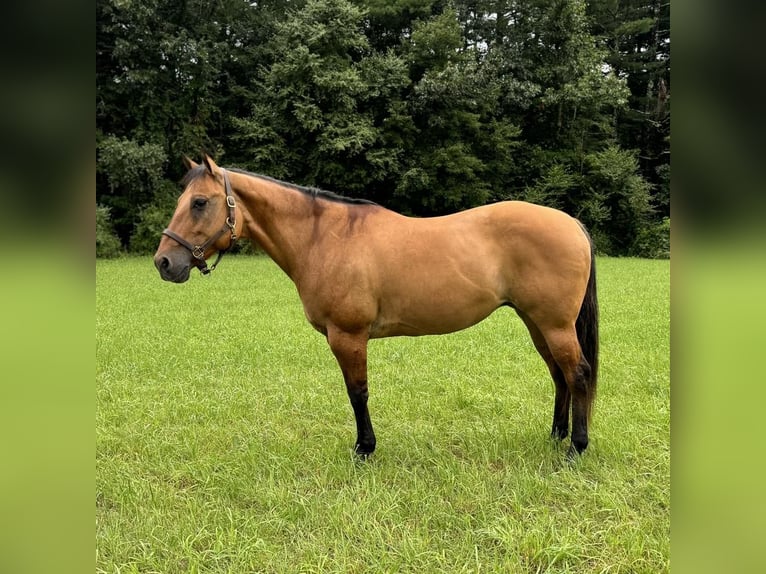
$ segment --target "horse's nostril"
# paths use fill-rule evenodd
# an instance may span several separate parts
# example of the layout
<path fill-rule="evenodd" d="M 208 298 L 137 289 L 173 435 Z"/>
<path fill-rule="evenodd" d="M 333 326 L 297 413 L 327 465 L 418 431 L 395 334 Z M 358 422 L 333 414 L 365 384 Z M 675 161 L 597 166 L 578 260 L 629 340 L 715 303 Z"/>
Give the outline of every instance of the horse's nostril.
<path fill-rule="evenodd" d="M 154 262 L 157 269 L 161 272 L 168 271 L 170 267 L 170 262 L 169 258 L 165 256 L 155 257 Z"/>

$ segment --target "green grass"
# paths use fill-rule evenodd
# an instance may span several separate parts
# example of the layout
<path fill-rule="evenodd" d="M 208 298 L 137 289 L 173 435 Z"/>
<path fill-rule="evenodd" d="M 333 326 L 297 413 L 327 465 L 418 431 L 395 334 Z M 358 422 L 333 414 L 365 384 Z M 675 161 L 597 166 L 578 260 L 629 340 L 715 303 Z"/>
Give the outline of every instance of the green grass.
<path fill-rule="evenodd" d="M 196 274 L 183 286 L 161 282 L 149 258 L 97 262 L 96 572 L 414 572 L 669 572 L 670 485 L 669 262 L 599 258 L 602 351 L 599 393 L 587 453 L 571 466 L 564 462 L 567 445 L 549 440 L 554 387 L 519 318 L 504 308 L 471 329 L 448 336 L 378 340 L 370 343 L 370 408 L 379 448 L 367 463 L 356 462 L 351 453 L 356 431 L 340 373 L 324 339 L 307 324 L 294 286 L 268 258 L 231 256 L 210 278 Z"/>

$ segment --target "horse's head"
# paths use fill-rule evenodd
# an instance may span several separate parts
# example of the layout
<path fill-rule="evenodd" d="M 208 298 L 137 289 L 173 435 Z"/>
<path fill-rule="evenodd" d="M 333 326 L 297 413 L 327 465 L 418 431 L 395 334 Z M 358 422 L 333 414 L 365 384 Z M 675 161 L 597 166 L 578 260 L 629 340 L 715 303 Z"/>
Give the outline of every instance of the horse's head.
<path fill-rule="evenodd" d="M 178 200 L 177 207 L 168 227 L 164 232 L 154 258 L 155 265 L 164 280 L 180 283 L 187 281 L 192 266 L 198 267 L 203 274 L 207 274 L 216 266 L 222 254 L 232 246 L 237 237 L 237 208 L 226 171 L 218 167 L 210 157 L 206 156 L 202 165 L 197 164 L 189 159 L 183 158 L 189 170 L 184 179 L 186 186 Z M 219 259 L 209 269 L 205 260 L 217 251 Z"/>

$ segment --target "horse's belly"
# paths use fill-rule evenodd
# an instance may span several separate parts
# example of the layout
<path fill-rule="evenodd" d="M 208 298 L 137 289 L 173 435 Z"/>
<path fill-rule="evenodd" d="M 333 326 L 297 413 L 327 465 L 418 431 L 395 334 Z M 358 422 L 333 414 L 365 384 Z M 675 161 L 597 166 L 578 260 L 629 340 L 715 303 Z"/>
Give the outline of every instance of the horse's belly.
<path fill-rule="evenodd" d="M 441 296 L 421 297 L 403 297 L 396 301 L 382 302 L 380 315 L 371 327 L 370 338 L 396 336 L 414 336 L 449 333 L 470 327 L 484 319 L 505 302 L 492 293 L 484 292 L 480 293 L 462 294 L 448 293 Z"/>

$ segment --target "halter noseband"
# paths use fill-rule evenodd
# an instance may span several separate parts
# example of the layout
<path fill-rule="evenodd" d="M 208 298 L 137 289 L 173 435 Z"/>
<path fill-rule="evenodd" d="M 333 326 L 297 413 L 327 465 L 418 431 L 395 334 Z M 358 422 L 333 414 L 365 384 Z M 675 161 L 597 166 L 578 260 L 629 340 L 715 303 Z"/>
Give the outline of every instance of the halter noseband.
<path fill-rule="evenodd" d="M 190 251 L 193 257 L 202 263 L 196 266 L 204 276 L 215 269 L 223 256 L 234 244 L 237 239 L 235 227 L 236 223 L 235 200 L 231 187 L 227 170 L 221 169 L 223 174 L 226 197 L 226 202 L 228 209 L 228 214 L 224 226 L 214 235 L 201 245 L 194 245 L 184 239 L 174 232 L 167 228 L 161 233 L 171 238 Z M 231 234 L 231 238 L 229 246 L 225 249 L 218 251 L 217 257 L 212 266 L 208 268 L 207 263 L 204 258 L 204 252 L 222 236 L 228 230 Z"/>

